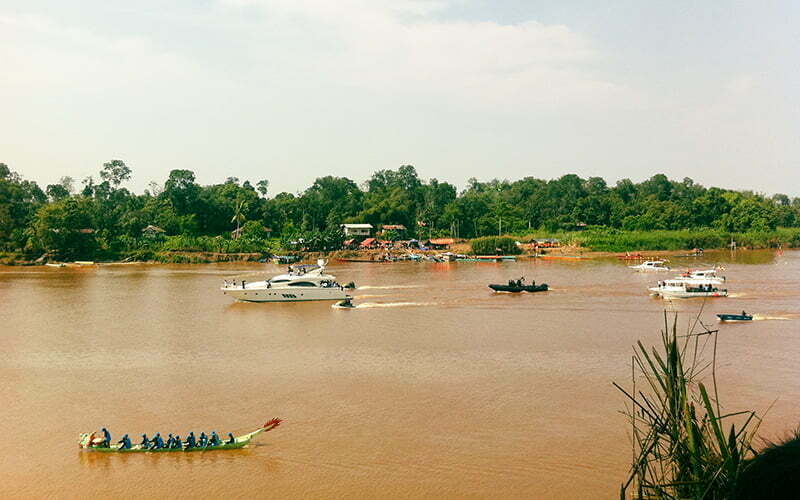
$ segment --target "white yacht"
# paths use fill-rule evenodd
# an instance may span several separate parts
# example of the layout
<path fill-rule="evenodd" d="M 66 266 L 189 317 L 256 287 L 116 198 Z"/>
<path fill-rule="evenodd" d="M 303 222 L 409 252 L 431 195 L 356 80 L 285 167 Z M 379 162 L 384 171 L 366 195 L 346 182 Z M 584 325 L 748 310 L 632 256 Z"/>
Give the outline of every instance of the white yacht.
<path fill-rule="evenodd" d="M 699 270 L 689 270 L 673 279 L 683 281 L 690 283 L 698 284 L 707 283 L 715 284 L 719 285 L 725 283 L 726 279 L 725 276 L 720 276 L 717 274 L 718 268 L 713 269 Z"/>
<path fill-rule="evenodd" d="M 655 261 L 646 261 L 640 264 L 633 266 L 627 266 L 630 268 L 638 272 L 663 271 L 668 271 L 671 269 L 665 265 L 665 261 L 661 260 L 657 260 Z"/>
<path fill-rule="evenodd" d="M 278 275 L 266 280 L 249 282 L 245 280 L 225 281 L 221 289 L 225 295 L 229 295 L 240 301 L 255 302 L 287 302 L 333 300 L 343 300 L 349 297 L 346 288 L 337 282 L 335 276 L 325 273 L 325 261 L 320 259 L 317 265 L 298 265 L 290 266 L 287 273 Z"/>
<path fill-rule="evenodd" d="M 721 289 L 717 287 L 717 283 L 713 283 L 707 280 L 706 281 L 690 282 L 679 279 L 668 280 L 660 281 L 657 286 L 649 289 L 653 294 L 658 295 L 664 298 L 680 298 L 703 297 L 726 297 L 728 293 L 727 289 Z"/>

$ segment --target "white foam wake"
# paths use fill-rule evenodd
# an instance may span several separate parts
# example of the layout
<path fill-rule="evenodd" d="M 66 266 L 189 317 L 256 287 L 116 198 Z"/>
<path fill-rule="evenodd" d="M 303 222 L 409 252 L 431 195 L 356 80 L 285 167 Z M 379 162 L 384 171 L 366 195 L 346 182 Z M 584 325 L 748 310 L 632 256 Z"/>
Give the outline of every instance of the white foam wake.
<path fill-rule="evenodd" d="M 358 286 L 357 289 L 360 290 L 370 290 L 397 289 L 420 288 L 423 286 L 421 285 L 399 285 L 377 286 L 373 286 L 368 285 L 364 286 Z"/>

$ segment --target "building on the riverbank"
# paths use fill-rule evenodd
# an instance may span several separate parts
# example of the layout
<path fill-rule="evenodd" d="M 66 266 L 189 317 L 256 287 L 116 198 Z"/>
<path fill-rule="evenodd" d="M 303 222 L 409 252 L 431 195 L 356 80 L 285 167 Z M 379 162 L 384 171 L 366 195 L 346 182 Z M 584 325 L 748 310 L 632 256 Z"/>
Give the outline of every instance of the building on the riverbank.
<path fill-rule="evenodd" d="M 425 246 L 431 249 L 438 250 L 444 250 L 449 249 L 450 246 L 456 242 L 453 238 L 434 238 L 436 239 L 431 239 L 425 242 Z"/>
<path fill-rule="evenodd" d="M 365 223 L 359 224 L 341 224 L 340 226 L 343 230 L 345 237 L 351 238 L 354 237 L 370 237 L 373 227 L 371 224 Z"/>

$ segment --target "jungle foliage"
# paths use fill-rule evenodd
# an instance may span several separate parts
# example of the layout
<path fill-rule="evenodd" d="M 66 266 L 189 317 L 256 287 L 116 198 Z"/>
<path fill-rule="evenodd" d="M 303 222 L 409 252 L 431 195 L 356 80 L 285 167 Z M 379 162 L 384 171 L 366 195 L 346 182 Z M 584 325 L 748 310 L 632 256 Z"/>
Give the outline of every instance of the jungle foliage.
<path fill-rule="evenodd" d="M 379 170 L 361 185 L 346 177 L 324 176 L 300 193 L 279 193 L 269 197 L 269 181 L 260 180 L 254 184 L 232 177 L 219 184 L 200 186 L 191 170 L 173 169 L 162 184 L 154 182 L 140 195 L 124 187 L 133 172 L 121 159 L 104 163 L 97 177 L 84 178 L 78 187 L 70 176 L 43 189 L 0 163 L 0 250 L 34 256 L 47 252 L 58 258 L 125 258 L 143 251 L 192 251 L 199 248 L 215 252 L 262 251 L 280 247 L 313 250 L 333 249 L 343 241 L 338 224 L 349 222 L 367 222 L 379 228 L 383 224 L 403 224 L 407 229 L 405 236 L 422 238 L 447 236 L 471 238 L 504 234 L 559 233 L 604 249 L 646 248 L 647 242 L 669 247 L 724 246 L 730 234 L 774 234 L 777 227 L 800 227 L 800 198 L 703 187 L 687 178 L 676 182 L 659 173 L 639 184 L 624 178 L 611 187 L 599 177 L 584 179 L 572 174 L 549 180 L 527 177 L 516 181 L 496 180 L 481 182 L 472 178 L 461 192 L 445 181 L 421 179 L 412 165 L 404 165 L 395 170 Z M 655 231 L 662 231 L 660 243 L 647 239 Z M 585 227 L 590 229 L 572 237 L 572 231 Z M 667 238 L 667 231 L 678 232 Z"/>

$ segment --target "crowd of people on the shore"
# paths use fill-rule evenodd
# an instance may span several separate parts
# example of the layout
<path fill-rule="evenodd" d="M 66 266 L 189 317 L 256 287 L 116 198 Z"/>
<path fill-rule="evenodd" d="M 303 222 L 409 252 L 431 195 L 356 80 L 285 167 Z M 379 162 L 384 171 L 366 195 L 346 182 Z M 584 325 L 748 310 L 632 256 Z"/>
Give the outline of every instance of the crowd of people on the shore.
<path fill-rule="evenodd" d="M 218 446 L 235 444 L 236 440 L 232 433 L 228 432 L 228 439 L 223 442 L 215 430 L 208 435 L 204 432 L 200 433 L 199 437 L 195 436 L 194 432 L 189 432 L 184 441 L 180 435 L 169 433 L 166 442 L 158 431 L 152 438 L 148 438 L 147 434 L 142 434 L 142 440 L 139 445 L 139 449 L 151 450 L 170 449 L 179 449 L 210 448 Z M 133 445 L 128 434 L 125 434 L 117 443 L 120 449 L 133 449 Z M 110 432 L 106 428 L 102 428 L 103 439 L 101 447 L 110 448 L 112 440 Z"/>

